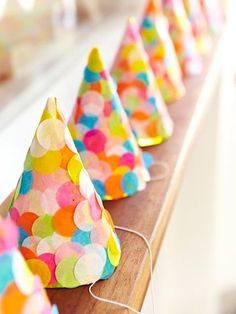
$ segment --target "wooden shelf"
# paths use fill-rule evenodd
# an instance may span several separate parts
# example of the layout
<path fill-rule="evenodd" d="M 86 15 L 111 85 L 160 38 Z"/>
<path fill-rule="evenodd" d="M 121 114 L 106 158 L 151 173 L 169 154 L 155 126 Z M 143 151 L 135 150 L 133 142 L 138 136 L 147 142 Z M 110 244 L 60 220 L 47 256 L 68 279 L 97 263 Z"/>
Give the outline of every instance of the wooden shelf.
<path fill-rule="evenodd" d="M 145 191 L 138 193 L 132 197 L 118 201 L 105 202 L 105 206 L 111 213 L 115 224 L 134 229 L 144 234 L 151 243 L 154 258 L 157 258 L 162 240 L 166 230 L 176 196 L 181 183 L 187 159 L 196 133 L 208 104 L 211 92 L 216 86 L 220 71 L 220 39 L 213 44 L 212 52 L 204 58 L 204 69 L 201 75 L 186 80 L 187 93 L 184 98 L 168 107 L 175 124 L 175 129 L 173 137 L 165 143 L 146 150 L 153 154 L 155 159 L 165 161 L 169 166 L 169 176 L 164 180 L 149 183 Z M 146 246 L 137 236 L 121 231 L 117 231 L 121 240 L 122 252 L 121 262 L 116 271 L 110 279 L 97 283 L 94 288 L 94 292 L 100 296 L 127 304 L 140 310 L 149 284 L 149 258 Z M 90 295 L 86 286 L 73 289 L 47 289 L 51 302 L 57 304 L 61 314 L 112 313 L 126 313 L 127 311 L 115 306 L 96 301 Z M 7 209 L 8 198 L 0 208 L 2 212 Z"/>

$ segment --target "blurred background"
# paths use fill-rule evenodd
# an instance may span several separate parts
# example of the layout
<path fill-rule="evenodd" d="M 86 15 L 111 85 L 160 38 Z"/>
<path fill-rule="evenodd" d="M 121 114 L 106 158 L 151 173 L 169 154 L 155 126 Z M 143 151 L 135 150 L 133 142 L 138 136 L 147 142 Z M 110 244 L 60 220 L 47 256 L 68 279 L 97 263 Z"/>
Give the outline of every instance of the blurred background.
<path fill-rule="evenodd" d="M 236 111 L 236 43 L 235 39 L 236 27 L 236 0 L 230 0 L 221 2 L 226 9 L 226 24 L 222 31 L 217 61 L 220 65 L 220 73 L 211 81 L 213 85 L 208 88 L 208 110 L 198 133 L 191 159 L 187 166 L 185 176 L 161 250 L 159 259 L 155 269 L 154 280 L 156 291 L 156 306 L 160 314 L 236 314 L 236 201 L 235 197 L 236 175 L 236 125 L 235 121 Z M 14 187 L 21 172 L 25 154 L 29 146 L 47 97 L 51 95 L 58 97 L 60 105 L 67 119 L 71 110 L 87 55 L 91 47 L 97 45 L 101 50 L 109 67 L 124 30 L 127 17 L 131 14 L 138 18 L 141 16 L 145 0 L 6 0 L 0 0 L 0 179 L 0 203 L 4 200 Z M 141 313 L 147 314 L 151 313 L 151 301 L 149 291 Z"/>

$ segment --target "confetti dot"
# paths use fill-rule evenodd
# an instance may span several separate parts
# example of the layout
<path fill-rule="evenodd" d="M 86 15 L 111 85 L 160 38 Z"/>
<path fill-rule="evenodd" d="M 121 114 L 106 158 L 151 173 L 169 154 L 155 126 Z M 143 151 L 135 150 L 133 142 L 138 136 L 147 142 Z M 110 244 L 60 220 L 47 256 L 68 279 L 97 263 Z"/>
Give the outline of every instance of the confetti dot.
<path fill-rule="evenodd" d="M 68 173 L 71 179 L 75 184 L 79 185 L 79 176 L 81 171 L 83 167 L 81 160 L 78 155 L 74 155 L 70 160 L 67 167 Z"/>
<path fill-rule="evenodd" d="M 95 91 L 89 91 L 85 93 L 84 93 L 82 98 L 81 101 L 81 106 L 84 113 L 88 115 L 87 117 L 91 119 L 92 118 L 94 119 L 95 117 L 100 115 L 103 111 L 104 107 L 104 102 L 103 98 L 100 93 L 99 93 Z"/>
<path fill-rule="evenodd" d="M 44 253 L 46 254 L 39 255 L 38 258 L 42 261 L 46 263 L 50 271 L 51 277 L 49 284 L 50 285 L 54 285 L 57 281 L 55 275 L 55 271 L 56 267 L 55 258 L 54 254 L 48 253 Z"/>
<path fill-rule="evenodd" d="M 60 166 L 62 160 L 60 151 L 49 151 L 42 157 L 38 158 L 34 158 L 32 159 L 33 169 L 40 173 L 45 174 L 49 174 L 55 172 Z"/>
<path fill-rule="evenodd" d="M 95 153 L 98 153 L 104 150 L 106 139 L 105 135 L 101 131 L 97 129 L 93 129 L 93 130 L 87 132 L 84 137 L 84 143 L 87 149 Z"/>
<path fill-rule="evenodd" d="M 119 161 L 119 165 L 122 165 L 127 166 L 131 169 L 133 169 L 135 165 L 135 158 L 133 154 L 131 153 L 124 153 L 126 154 L 122 155 Z"/>
<path fill-rule="evenodd" d="M 84 250 L 83 246 L 79 243 L 73 242 L 68 242 L 59 246 L 55 254 L 55 260 L 57 264 L 62 260 L 68 257 L 72 257 L 73 256 L 77 258 L 77 259 L 83 255 L 84 254 Z"/>
<path fill-rule="evenodd" d="M 44 238 L 53 234 L 54 230 L 53 228 L 52 221 L 53 217 L 49 215 L 46 214 L 46 215 L 41 216 L 35 220 L 35 221 L 32 226 L 32 231 L 33 235 L 37 236 L 41 238 Z"/>
<path fill-rule="evenodd" d="M 106 194 L 105 186 L 104 185 L 102 181 L 98 180 L 92 180 L 93 186 L 94 184 L 95 189 L 102 199 L 103 198 L 104 198 Z"/>
<path fill-rule="evenodd" d="M 33 177 L 32 175 L 32 171 L 24 171 L 21 178 L 21 181 L 20 194 L 26 194 L 28 193 L 32 186 Z"/>
<path fill-rule="evenodd" d="M 73 288 L 79 286 L 80 284 L 76 278 L 74 274 L 74 271 L 78 258 L 74 256 L 70 257 L 68 257 L 59 262 L 59 263 L 56 268 L 56 272 L 55 274 L 58 281 L 63 287 L 69 288 Z"/>
<path fill-rule="evenodd" d="M 63 236 L 72 236 L 72 235 L 76 229 L 76 226 L 74 222 L 74 218 L 75 206 L 69 206 L 59 209 L 53 218 L 53 226 L 58 233 Z"/>
<path fill-rule="evenodd" d="M 25 302 L 26 302 L 27 298 L 27 296 L 25 295 L 20 291 L 15 283 L 11 283 L 7 288 L 5 291 L 4 296 L 1 301 L 1 307 L 2 313 L 8 313 L 10 314 L 21 313 L 22 310 Z M 14 299 L 14 303 L 13 301 Z"/>
<path fill-rule="evenodd" d="M 83 201 L 83 197 L 80 192 L 79 187 L 75 186 L 72 182 L 66 182 L 65 184 L 61 185 L 57 192 L 56 197 L 57 201 L 59 206 L 62 207 L 70 206 L 78 204 L 82 199 Z"/>
<path fill-rule="evenodd" d="M 100 220 L 94 225 L 94 226 L 91 232 L 91 242 L 97 244 L 99 244 L 105 247 L 107 246 L 107 243 L 110 235 L 111 229 L 111 228 L 106 221 Z"/>
<path fill-rule="evenodd" d="M 41 122 L 37 130 L 37 139 L 39 143 L 44 149 L 49 150 L 55 151 L 61 149 L 65 144 L 65 136 L 64 138 L 65 127 L 64 123 L 58 119 L 52 119 L 54 118 L 50 119 L 47 119 Z"/>
<path fill-rule="evenodd" d="M 80 283 L 81 284 L 87 284 L 92 283 L 96 281 L 101 278 L 103 272 L 104 262 L 99 255 L 92 253 L 84 255 L 77 261 L 75 268 L 75 276 Z"/>
<path fill-rule="evenodd" d="M 31 212 L 26 212 L 21 215 L 18 221 L 18 225 L 24 229 L 27 233 L 28 235 L 32 235 L 32 226 L 35 221 L 38 217 L 39 216 Z"/>
<path fill-rule="evenodd" d="M 107 191 L 107 195 L 111 195 L 112 198 L 117 199 L 123 197 L 124 193 L 122 190 L 121 185 L 122 176 L 120 175 L 113 175 L 107 179 L 105 183 L 106 191 Z"/>
<path fill-rule="evenodd" d="M 132 172 L 129 172 L 125 174 L 122 179 L 122 190 L 129 195 L 131 195 L 137 192 L 138 190 L 138 178 L 136 174 Z"/>
<path fill-rule="evenodd" d="M 1 267 L 0 272 L 0 279 L 1 277 L 0 284 L 0 294 L 2 295 L 5 289 L 10 283 L 14 281 L 14 275 L 12 271 L 12 255 L 7 253 L 0 256 L 0 263 Z"/>
<path fill-rule="evenodd" d="M 109 239 L 108 242 L 107 250 L 110 261 L 113 266 L 117 266 L 119 263 L 121 255 L 119 241 L 115 233 L 113 232 L 112 231 Z"/>
<path fill-rule="evenodd" d="M 93 227 L 94 222 L 91 216 L 90 209 L 90 205 L 88 201 L 87 200 L 83 200 L 85 201 L 80 202 L 77 206 L 74 213 L 74 221 L 77 227 L 82 230 L 85 231 L 90 231 Z"/>
<path fill-rule="evenodd" d="M 49 283 L 51 279 L 51 273 L 49 268 L 46 263 L 38 259 L 31 259 L 26 261 L 30 269 L 33 273 L 34 274 L 38 275 L 41 279 L 43 286 L 46 287 Z"/>
<path fill-rule="evenodd" d="M 90 244 L 91 242 L 90 236 L 90 232 L 83 231 L 81 230 L 76 230 L 72 236 L 71 241 L 74 242 L 78 243 L 84 246 L 85 245 Z"/>

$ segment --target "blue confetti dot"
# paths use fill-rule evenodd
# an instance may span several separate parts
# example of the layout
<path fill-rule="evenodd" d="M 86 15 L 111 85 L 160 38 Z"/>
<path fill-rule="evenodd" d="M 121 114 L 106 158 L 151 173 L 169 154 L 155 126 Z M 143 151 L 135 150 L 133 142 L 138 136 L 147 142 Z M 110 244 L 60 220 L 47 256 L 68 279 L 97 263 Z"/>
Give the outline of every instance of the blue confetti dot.
<path fill-rule="evenodd" d="M 84 145 L 81 141 L 77 140 L 74 140 L 74 143 L 78 151 L 80 152 L 85 150 L 85 146 Z"/>
<path fill-rule="evenodd" d="M 153 155 L 152 154 L 147 152 L 143 152 L 142 155 L 144 163 L 147 168 L 149 168 L 153 165 L 154 161 Z"/>
<path fill-rule="evenodd" d="M 150 80 L 148 74 L 143 72 L 141 74 L 140 72 L 137 76 L 137 78 L 143 81 L 146 85 L 150 84 Z"/>
<path fill-rule="evenodd" d="M 152 106 L 156 106 L 156 98 L 152 96 L 151 97 L 150 96 L 148 100 L 149 102 Z"/>
<path fill-rule="evenodd" d="M 97 81 L 100 80 L 100 75 L 101 74 L 90 71 L 88 67 L 87 66 L 84 72 L 84 78 L 87 82 L 92 83 Z"/>
<path fill-rule="evenodd" d="M 52 314 L 59 314 L 58 309 L 56 305 L 52 305 Z"/>
<path fill-rule="evenodd" d="M 129 151 L 133 153 L 134 153 L 134 151 L 133 147 L 130 142 L 131 141 L 127 141 L 123 143 L 123 146 Z"/>
<path fill-rule="evenodd" d="M 114 110 L 122 108 L 123 111 L 123 108 L 121 104 L 120 100 L 117 93 L 115 91 L 111 101 L 112 105 L 112 109 Z"/>
<path fill-rule="evenodd" d="M 146 28 L 151 28 L 153 25 L 153 21 L 151 19 L 147 18 L 146 17 L 143 21 L 143 27 Z"/>
<path fill-rule="evenodd" d="M 4 293 L 3 292 L 9 284 L 10 283 L 14 280 L 14 276 L 12 270 L 12 264 L 13 260 L 12 255 L 11 255 L 7 253 L 0 256 L 0 266 L 1 264 L 0 271 L 0 294 Z"/>
<path fill-rule="evenodd" d="M 95 125 L 98 119 L 98 117 L 93 115 L 84 115 L 80 118 L 79 123 L 80 123 L 84 125 L 90 129 L 94 128 Z"/>
<path fill-rule="evenodd" d="M 104 184 L 99 180 L 92 180 L 93 184 L 95 188 L 95 189 L 102 199 L 103 198 L 106 196 L 106 192 Z"/>
<path fill-rule="evenodd" d="M 131 115 L 131 111 L 129 109 L 125 108 L 125 111 L 128 117 L 132 116 Z"/>
<path fill-rule="evenodd" d="M 30 190 L 31 189 L 33 180 L 32 171 L 26 171 L 22 173 L 21 181 L 20 194 L 27 194 Z"/>
<path fill-rule="evenodd" d="M 82 245 L 84 245 L 91 244 L 90 233 L 91 232 L 88 232 L 80 230 L 76 230 L 73 235 L 71 239 L 73 241 L 71 242 L 76 242 Z"/>
<path fill-rule="evenodd" d="M 138 179 L 135 173 L 131 172 L 128 172 L 123 176 L 121 184 L 122 186 L 122 190 L 129 195 L 131 195 L 137 192 L 138 188 Z"/>
<path fill-rule="evenodd" d="M 108 279 L 113 273 L 115 269 L 115 268 L 110 262 L 107 252 L 107 249 L 106 252 L 106 263 L 103 270 L 103 275 L 102 273 L 101 279 Z"/>
<path fill-rule="evenodd" d="M 21 227 L 19 227 L 19 241 L 18 239 L 19 246 L 21 246 L 24 240 L 25 239 L 29 236 L 27 232 Z"/>

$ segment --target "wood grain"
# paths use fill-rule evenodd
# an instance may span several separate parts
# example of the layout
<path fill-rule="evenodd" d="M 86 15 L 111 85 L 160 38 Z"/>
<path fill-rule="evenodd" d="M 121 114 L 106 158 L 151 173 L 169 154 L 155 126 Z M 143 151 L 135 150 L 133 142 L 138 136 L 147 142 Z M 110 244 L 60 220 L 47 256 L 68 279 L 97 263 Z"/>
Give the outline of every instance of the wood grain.
<path fill-rule="evenodd" d="M 204 69 L 201 75 L 186 80 L 187 93 L 184 98 L 168 107 L 175 124 L 174 136 L 168 141 L 158 146 L 145 149 L 153 154 L 155 159 L 165 161 L 169 167 L 169 176 L 163 180 L 149 183 L 145 191 L 141 192 L 129 198 L 117 201 L 105 202 L 105 206 L 111 213 L 115 224 L 136 230 L 144 234 L 151 243 L 154 258 L 157 259 L 163 237 L 165 233 L 177 193 L 181 185 L 181 181 L 193 140 L 209 102 L 210 92 L 219 75 L 220 66 L 217 57 L 217 47 L 220 41 L 216 42 L 211 54 L 204 58 Z M 149 281 L 149 257 L 144 242 L 136 236 L 122 231 L 117 231 L 121 240 L 122 248 L 122 257 L 121 262 L 114 274 L 110 279 L 97 283 L 93 290 L 97 295 L 133 306 L 137 309 L 141 309 Z M 57 304 L 61 314 L 83 314 L 92 313 L 96 314 L 107 313 L 128 313 L 124 309 L 94 300 L 88 293 L 88 287 L 81 287 L 73 289 L 47 289 L 51 302 Z M 1 210 L 5 212 L 9 199 L 1 206 Z"/>

